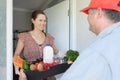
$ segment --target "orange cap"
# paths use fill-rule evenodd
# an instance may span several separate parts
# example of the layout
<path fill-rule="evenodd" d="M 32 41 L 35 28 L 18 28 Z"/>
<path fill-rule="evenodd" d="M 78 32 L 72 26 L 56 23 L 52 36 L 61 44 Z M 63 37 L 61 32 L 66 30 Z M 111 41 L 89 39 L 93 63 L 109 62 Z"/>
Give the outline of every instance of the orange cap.
<path fill-rule="evenodd" d="M 91 0 L 91 1 L 88 7 L 85 8 L 80 11 L 85 13 L 88 14 L 88 10 L 92 8 L 97 8 L 110 9 L 115 10 L 120 12 L 120 0 Z"/>

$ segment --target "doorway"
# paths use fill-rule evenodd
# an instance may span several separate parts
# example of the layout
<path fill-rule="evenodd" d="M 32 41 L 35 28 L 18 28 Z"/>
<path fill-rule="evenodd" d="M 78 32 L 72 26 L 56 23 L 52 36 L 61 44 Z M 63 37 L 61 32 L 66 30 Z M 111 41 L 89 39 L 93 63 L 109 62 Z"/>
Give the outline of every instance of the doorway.
<path fill-rule="evenodd" d="M 46 9 L 44 11 L 46 14 L 48 18 L 48 23 L 46 27 L 46 32 L 47 32 L 54 36 L 56 45 L 57 45 L 58 49 L 60 49 L 62 51 L 66 51 L 68 50 L 70 45 L 68 44 L 70 43 L 69 40 L 69 32 L 70 34 L 69 29 L 69 0 L 61 0 L 61 3 L 60 1 L 59 3 L 60 0 L 53 0 L 55 1 L 58 3 L 56 5 L 55 2 L 51 2 L 50 1 L 54 1 L 52 0 L 46 0 L 47 1 L 49 1 L 49 2 L 46 2 L 45 1 L 45 0 L 39 0 L 40 1 L 44 1 L 44 3 L 46 4 L 51 3 L 51 5 L 53 4 L 55 5 L 48 8 L 47 6 L 44 5 L 44 9 L 46 7 Z M 14 52 L 16 47 L 17 41 L 17 34 L 21 33 L 21 32 L 30 30 L 31 29 L 30 16 L 33 10 L 36 10 L 33 8 L 34 9 L 22 8 L 14 7 L 13 5 L 13 52 Z M 19 1 L 19 3 L 23 3 L 21 2 L 25 0 L 13 0 L 13 3 L 16 5 L 14 2 L 15 1 Z M 15 80 L 17 80 L 15 79 L 19 76 L 14 77 L 13 75 L 14 79 Z M 22 4 L 20 4 L 23 5 L 23 6 L 20 7 L 26 6 Z M 33 4 L 35 2 L 34 0 Z M 27 4 L 29 4 L 28 1 Z"/>

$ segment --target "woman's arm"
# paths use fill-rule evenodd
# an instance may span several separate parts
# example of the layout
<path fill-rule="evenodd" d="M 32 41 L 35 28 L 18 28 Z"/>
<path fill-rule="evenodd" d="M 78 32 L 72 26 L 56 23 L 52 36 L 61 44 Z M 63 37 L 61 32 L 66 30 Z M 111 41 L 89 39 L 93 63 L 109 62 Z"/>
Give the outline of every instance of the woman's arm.
<path fill-rule="evenodd" d="M 56 55 L 59 51 L 56 47 L 54 41 L 52 43 L 53 50 L 54 48 L 54 52 Z"/>
<path fill-rule="evenodd" d="M 24 46 L 23 42 L 19 39 L 17 45 L 14 55 L 13 59 L 14 58 L 18 56 L 20 56 L 20 54 L 22 51 Z M 15 68 L 15 73 L 19 75 L 20 74 L 19 69 L 19 67 L 18 66 L 14 64 Z"/>

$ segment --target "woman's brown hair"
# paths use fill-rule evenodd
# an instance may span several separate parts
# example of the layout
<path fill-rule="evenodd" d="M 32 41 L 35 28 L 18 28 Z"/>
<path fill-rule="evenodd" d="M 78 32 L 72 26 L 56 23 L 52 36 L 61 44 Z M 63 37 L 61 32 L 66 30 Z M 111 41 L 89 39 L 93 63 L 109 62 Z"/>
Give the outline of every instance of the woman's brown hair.
<path fill-rule="evenodd" d="M 46 16 L 46 14 L 41 10 L 36 10 L 32 12 L 31 19 L 34 19 L 35 20 L 39 14 L 42 14 Z M 33 31 L 34 27 L 34 24 L 33 23 L 31 25 Z"/>

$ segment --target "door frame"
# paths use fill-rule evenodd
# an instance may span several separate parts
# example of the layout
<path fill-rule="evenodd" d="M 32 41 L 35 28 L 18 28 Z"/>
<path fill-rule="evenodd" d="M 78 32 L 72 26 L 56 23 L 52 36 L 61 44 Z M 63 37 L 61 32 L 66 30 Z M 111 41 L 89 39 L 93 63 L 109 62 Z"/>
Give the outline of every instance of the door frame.
<path fill-rule="evenodd" d="M 7 67 L 6 74 L 7 80 L 13 80 L 13 0 L 6 0 L 7 7 L 6 12 L 6 53 L 7 55 L 6 60 L 7 58 L 6 63 Z M 70 41 L 70 47 L 71 49 L 75 49 L 76 51 L 76 38 L 77 40 L 76 33 L 76 0 L 69 0 L 69 3 L 70 7 L 69 5 L 70 13 L 70 23 L 69 21 L 70 25 L 69 24 L 70 28 L 70 36 L 71 34 Z"/>
<path fill-rule="evenodd" d="M 6 8 L 6 55 L 7 53 L 6 60 L 7 58 L 6 63 L 6 69 L 7 67 L 6 72 L 6 79 L 9 80 L 13 80 L 13 61 L 12 63 L 13 59 L 12 61 L 13 57 L 13 23 L 12 25 L 13 21 L 12 18 L 13 18 L 12 14 L 13 15 L 12 11 L 13 13 L 13 4 L 12 0 L 6 0 L 6 5 L 7 3 Z"/>

